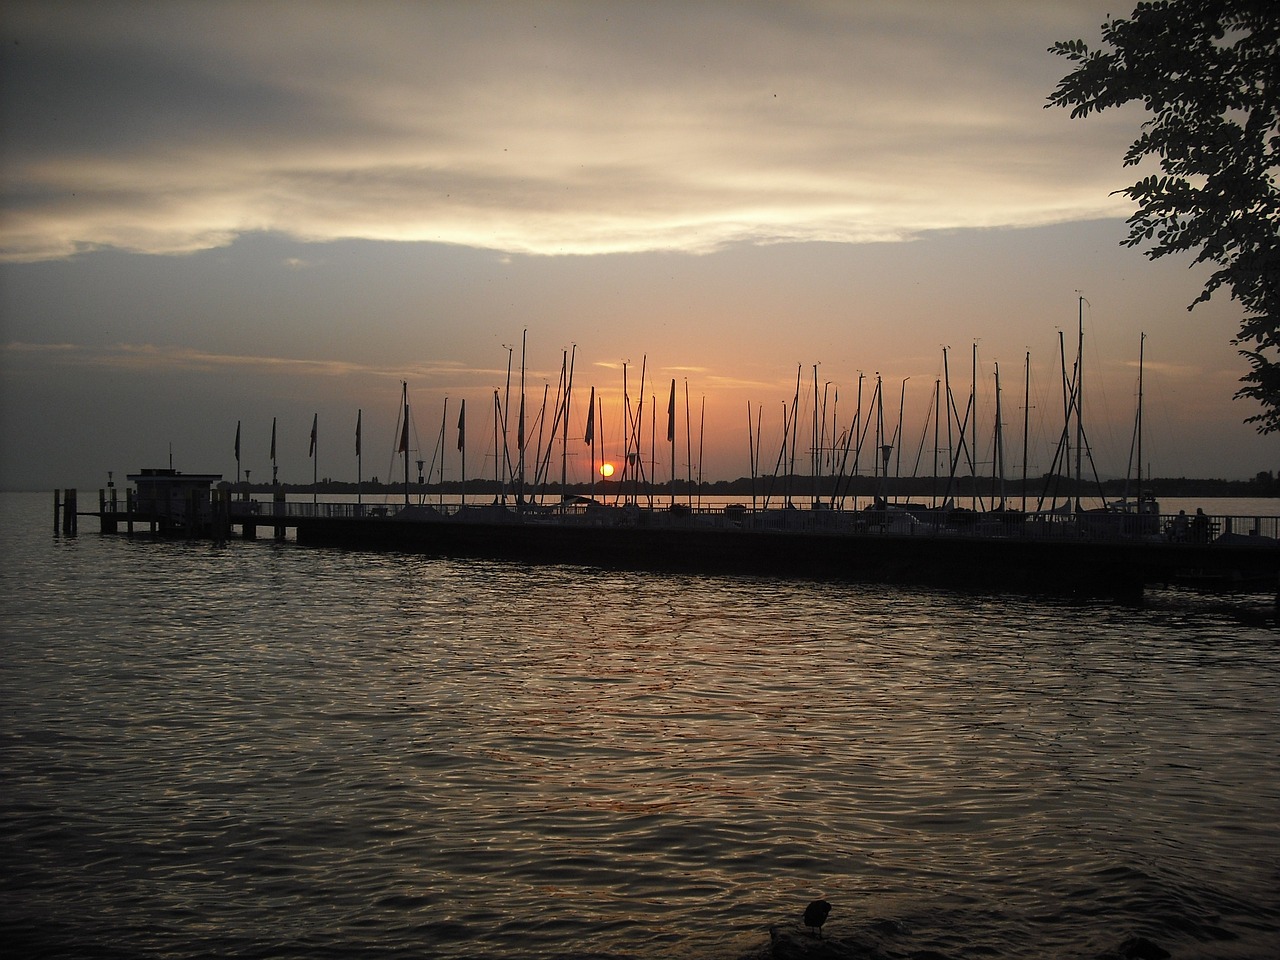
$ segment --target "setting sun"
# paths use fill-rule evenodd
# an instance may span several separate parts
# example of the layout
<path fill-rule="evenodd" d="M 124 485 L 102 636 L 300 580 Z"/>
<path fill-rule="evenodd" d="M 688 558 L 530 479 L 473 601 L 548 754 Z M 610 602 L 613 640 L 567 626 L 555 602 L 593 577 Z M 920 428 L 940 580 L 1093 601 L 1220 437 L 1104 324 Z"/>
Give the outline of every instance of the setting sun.
<path fill-rule="evenodd" d="M 605 478 L 611 477 L 614 473 L 614 467 L 612 463 L 605 462 L 600 465 L 599 470 L 600 475 Z"/>

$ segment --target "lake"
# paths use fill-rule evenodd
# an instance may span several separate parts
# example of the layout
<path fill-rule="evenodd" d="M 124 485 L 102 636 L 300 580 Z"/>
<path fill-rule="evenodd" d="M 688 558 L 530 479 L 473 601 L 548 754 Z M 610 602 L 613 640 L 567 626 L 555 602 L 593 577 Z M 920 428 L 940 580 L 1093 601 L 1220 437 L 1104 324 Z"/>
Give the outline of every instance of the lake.
<path fill-rule="evenodd" d="M 807 901 L 824 896 L 834 907 L 824 933 L 836 945 L 873 939 L 886 957 L 1099 957 L 1140 935 L 1180 958 L 1269 958 L 1280 940 L 1280 639 L 1268 597 L 1205 598 L 1157 590 L 1141 608 L 912 588 L 636 573 L 324 550 L 264 540 L 215 545 L 99 535 L 88 517 L 75 538 L 53 536 L 51 495 L 0 493 L 0 771 L 0 916 L 10 955 L 64 957 L 741 958 L 768 944 L 770 924 L 797 924 Z"/>

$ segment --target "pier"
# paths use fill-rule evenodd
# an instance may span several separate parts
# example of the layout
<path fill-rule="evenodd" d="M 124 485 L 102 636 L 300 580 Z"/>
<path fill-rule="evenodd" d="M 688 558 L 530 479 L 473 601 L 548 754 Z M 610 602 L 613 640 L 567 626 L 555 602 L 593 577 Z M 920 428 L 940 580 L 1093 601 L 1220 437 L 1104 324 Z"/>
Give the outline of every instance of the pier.
<path fill-rule="evenodd" d="M 165 475 L 158 482 L 155 472 L 137 477 L 143 486 L 120 500 L 114 491 L 99 491 L 97 510 L 78 511 L 75 490 L 55 494 L 55 530 L 75 534 L 75 516 L 97 516 L 102 533 L 213 540 L 295 537 L 298 545 L 605 567 L 891 583 L 913 583 L 994 592 L 1009 591 L 1138 600 L 1148 586 L 1181 585 L 1207 590 L 1267 592 L 1280 604 L 1280 517 L 1204 516 L 1189 524 L 1186 517 L 1099 511 L 1044 513 L 945 511 L 880 505 L 878 509 L 752 509 L 742 505 L 712 507 L 612 505 L 577 497 L 555 505 L 494 503 L 481 506 L 286 501 L 281 493 L 268 502 L 240 497 L 208 475 Z"/>

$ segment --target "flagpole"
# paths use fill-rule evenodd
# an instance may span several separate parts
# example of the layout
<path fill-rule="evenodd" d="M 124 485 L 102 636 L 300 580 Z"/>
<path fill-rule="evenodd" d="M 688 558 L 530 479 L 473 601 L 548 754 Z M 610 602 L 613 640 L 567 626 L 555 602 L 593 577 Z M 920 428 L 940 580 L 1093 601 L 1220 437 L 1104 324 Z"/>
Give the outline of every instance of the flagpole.
<path fill-rule="evenodd" d="M 270 458 L 272 462 L 272 482 L 273 488 L 278 485 L 277 472 L 276 445 L 276 417 L 273 417 L 270 453 Z"/>
<path fill-rule="evenodd" d="M 461 459 L 461 506 L 466 507 L 466 479 L 465 456 L 465 397 L 461 400 L 458 427 L 458 447 Z"/>
<path fill-rule="evenodd" d="M 673 377 L 671 384 L 668 414 L 668 438 L 671 448 L 671 476 L 670 505 L 674 508 L 675 502 L 676 460 L 675 425 L 676 403 L 676 381 Z"/>
<path fill-rule="evenodd" d="M 591 387 L 585 438 L 591 449 L 590 484 L 591 501 L 595 500 L 596 461 L 595 454 L 595 386 Z"/>
<path fill-rule="evenodd" d="M 362 410 L 358 409 L 356 431 L 357 480 L 357 506 L 359 507 L 362 503 L 362 463 L 361 432 Z"/>
<path fill-rule="evenodd" d="M 318 413 L 313 415 L 313 425 L 310 444 L 313 463 L 313 506 L 317 505 L 318 501 L 318 458 L 317 443 Z"/>
<path fill-rule="evenodd" d="M 237 466 L 237 470 L 236 485 L 239 486 L 241 473 L 241 422 L 238 419 L 235 440 L 235 454 Z"/>
<path fill-rule="evenodd" d="M 440 471 L 439 475 L 440 487 L 438 495 L 438 505 L 443 507 L 444 486 L 445 478 L 445 466 L 447 446 L 445 440 L 447 425 L 447 419 L 448 397 L 446 396 L 443 403 L 441 427 L 439 438 L 440 460 Z"/>
<path fill-rule="evenodd" d="M 403 411 L 403 421 L 401 437 L 401 447 L 404 457 L 404 500 L 406 509 L 410 504 L 410 497 L 409 486 L 410 482 L 409 465 L 409 406 L 407 396 L 407 381 L 402 381 Z"/>

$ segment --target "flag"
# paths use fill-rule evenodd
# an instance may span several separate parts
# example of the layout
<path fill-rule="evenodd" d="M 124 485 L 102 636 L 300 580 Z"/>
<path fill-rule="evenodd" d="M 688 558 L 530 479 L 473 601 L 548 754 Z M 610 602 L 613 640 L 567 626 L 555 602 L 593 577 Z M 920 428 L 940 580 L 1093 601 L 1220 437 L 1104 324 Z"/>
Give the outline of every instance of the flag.
<path fill-rule="evenodd" d="M 408 443 L 409 423 L 406 415 L 402 428 L 399 444 L 397 449 L 397 453 L 407 452 L 409 448 Z"/>
<path fill-rule="evenodd" d="M 458 436 L 457 447 L 459 451 L 463 451 L 465 439 L 465 397 L 461 402 L 461 407 L 458 422 Z"/>
<path fill-rule="evenodd" d="M 234 447 L 235 451 L 235 457 L 238 463 L 241 458 L 241 422 L 237 420 L 237 426 L 235 438 L 235 443 Z"/>
<path fill-rule="evenodd" d="M 594 409 L 595 399 L 595 390 L 592 386 L 590 397 L 588 414 L 584 437 L 584 444 L 591 445 L 594 440 L 594 425 L 595 413 Z"/>
<path fill-rule="evenodd" d="M 358 409 L 355 439 L 355 451 L 358 458 L 361 456 L 361 423 L 362 411 Z"/>
<path fill-rule="evenodd" d="M 672 378 L 668 412 L 668 421 L 667 438 L 669 442 L 674 442 L 675 438 L 676 395 L 676 381 Z"/>
<path fill-rule="evenodd" d="M 270 459 L 274 462 L 276 459 L 276 418 L 273 416 L 270 451 Z"/>
<path fill-rule="evenodd" d="M 313 424 L 310 436 L 310 441 L 309 456 L 313 456 L 315 454 L 317 439 L 318 413 L 313 416 Z"/>
<path fill-rule="evenodd" d="M 525 398 L 522 393 L 520 402 L 518 423 L 517 444 L 517 449 L 523 451 L 525 444 Z"/>

